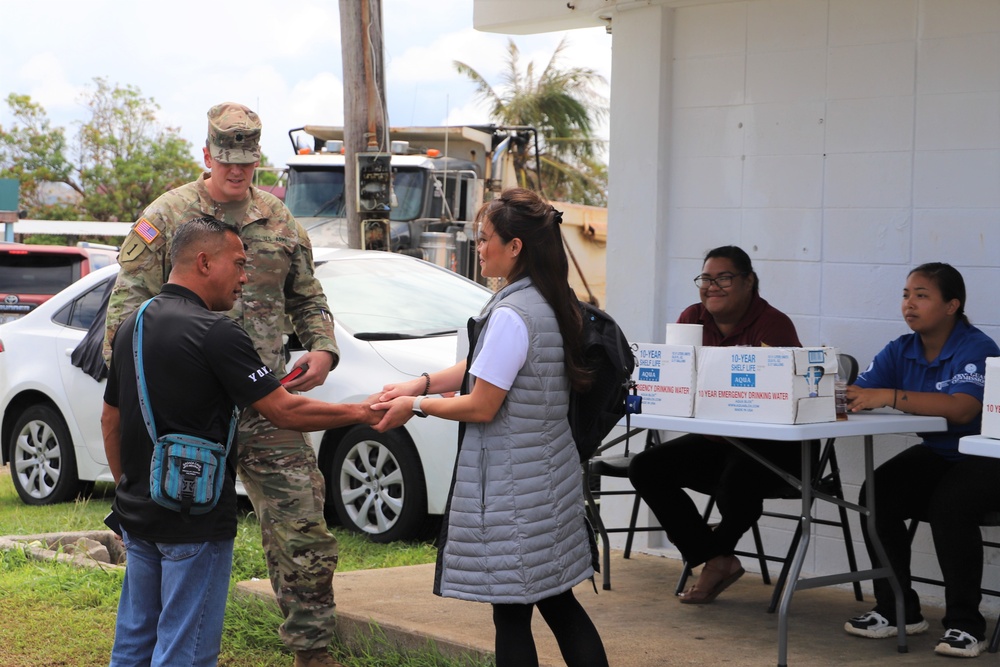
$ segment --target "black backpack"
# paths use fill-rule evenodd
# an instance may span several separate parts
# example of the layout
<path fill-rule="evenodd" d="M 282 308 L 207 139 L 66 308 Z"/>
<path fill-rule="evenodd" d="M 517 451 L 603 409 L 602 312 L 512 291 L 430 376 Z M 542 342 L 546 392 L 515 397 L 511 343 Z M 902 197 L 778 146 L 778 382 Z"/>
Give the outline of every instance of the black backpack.
<path fill-rule="evenodd" d="M 582 462 L 589 460 L 606 436 L 626 413 L 626 402 L 632 383 L 631 377 L 635 366 L 635 359 L 626 336 L 612 317 L 593 305 L 579 301 L 583 321 L 582 340 L 584 364 L 591 370 L 593 381 L 591 386 L 585 393 L 571 390 L 568 418 L 573 436 Z"/>

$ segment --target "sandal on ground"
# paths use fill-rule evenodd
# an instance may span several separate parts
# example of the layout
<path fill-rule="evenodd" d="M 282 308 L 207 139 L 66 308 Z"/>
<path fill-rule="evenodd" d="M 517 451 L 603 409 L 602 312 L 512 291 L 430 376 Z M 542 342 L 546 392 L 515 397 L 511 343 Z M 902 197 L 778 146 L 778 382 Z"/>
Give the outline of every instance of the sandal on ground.
<path fill-rule="evenodd" d="M 727 573 L 709 590 L 704 592 L 695 585 L 689 588 L 680 595 L 680 602 L 683 604 L 707 604 L 713 602 L 719 594 L 734 583 L 745 574 L 745 570 L 741 566 L 739 569 L 731 573 Z M 724 574 L 706 563 L 699 578 L 699 583 L 707 571 L 720 574 Z"/>

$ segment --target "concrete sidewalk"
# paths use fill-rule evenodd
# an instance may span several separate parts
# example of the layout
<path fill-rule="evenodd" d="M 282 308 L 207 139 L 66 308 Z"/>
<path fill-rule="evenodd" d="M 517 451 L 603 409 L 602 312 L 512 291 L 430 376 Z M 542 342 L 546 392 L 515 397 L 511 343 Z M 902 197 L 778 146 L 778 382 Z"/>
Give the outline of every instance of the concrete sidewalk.
<path fill-rule="evenodd" d="M 773 589 L 751 571 L 710 605 L 681 605 L 673 593 L 682 566 L 678 560 L 638 554 L 626 561 L 618 551 L 612 554 L 612 590 L 595 593 L 589 581 L 574 590 L 601 632 L 612 667 L 663 667 L 677 665 L 734 665 L 750 667 L 777 665 L 777 614 L 765 613 Z M 433 564 L 386 569 L 336 573 L 335 586 L 341 636 L 348 642 L 359 633 L 370 634 L 370 623 L 377 623 L 392 641 L 406 648 L 423 647 L 431 640 L 443 654 L 492 654 L 494 635 L 489 605 L 440 598 L 432 594 Z M 847 618 L 871 609 L 872 601 L 856 602 L 849 587 L 802 590 L 793 597 L 789 627 L 788 664 L 797 666 L 868 665 L 902 666 L 954 664 L 932 652 L 942 632 L 940 608 L 932 607 L 923 610 L 932 627 L 929 633 L 909 638 L 909 653 L 897 653 L 896 639 L 872 640 L 848 636 L 842 628 Z M 535 635 L 542 666 L 563 666 L 555 640 L 536 612 Z M 239 590 L 273 599 L 268 581 L 239 583 Z M 978 659 L 984 664 L 995 664 L 998 656 L 986 653 Z"/>

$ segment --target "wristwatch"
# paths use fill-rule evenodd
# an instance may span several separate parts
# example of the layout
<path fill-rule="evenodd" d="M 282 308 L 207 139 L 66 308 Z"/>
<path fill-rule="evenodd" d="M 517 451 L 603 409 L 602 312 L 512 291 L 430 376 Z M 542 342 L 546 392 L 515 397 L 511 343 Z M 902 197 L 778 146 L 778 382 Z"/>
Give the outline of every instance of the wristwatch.
<path fill-rule="evenodd" d="M 412 407 L 412 411 L 416 417 L 427 417 L 427 415 L 420 407 L 422 400 L 427 397 L 422 395 L 416 397 L 413 403 Z"/>

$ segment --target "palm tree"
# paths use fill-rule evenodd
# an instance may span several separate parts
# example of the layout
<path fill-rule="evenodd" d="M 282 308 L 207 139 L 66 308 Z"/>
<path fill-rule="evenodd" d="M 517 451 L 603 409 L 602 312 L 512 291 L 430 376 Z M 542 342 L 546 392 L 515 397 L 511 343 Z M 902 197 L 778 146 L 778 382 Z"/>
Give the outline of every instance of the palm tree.
<path fill-rule="evenodd" d="M 601 159 L 603 144 L 593 136 L 594 126 L 607 115 L 606 100 L 593 89 L 597 84 L 606 84 L 606 80 L 593 69 L 583 67 L 559 68 L 557 62 L 567 43 L 563 37 L 543 71 L 536 78 L 534 64 L 530 62 L 522 70 L 519 59 L 520 53 L 513 40 L 509 40 L 505 71 L 501 76 L 501 85 L 495 89 L 479 72 L 459 61 L 454 62 L 456 69 L 475 83 L 477 96 L 489 104 L 491 121 L 505 126 L 533 126 L 540 134 L 538 152 L 541 165 L 541 184 L 528 166 L 534 159 L 527 144 L 515 157 L 515 166 L 522 185 L 535 188 L 550 198 L 594 205 L 605 205 L 607 196 L 607 170 Z"/>

